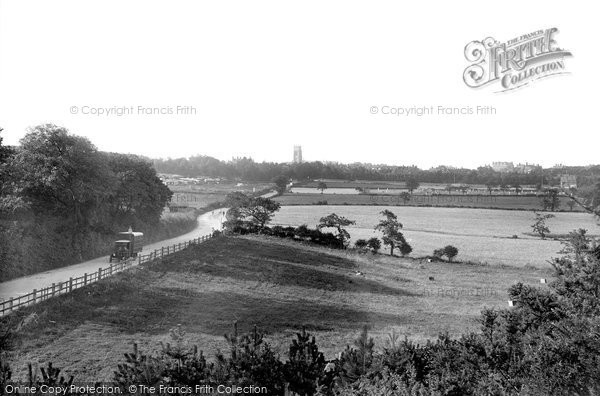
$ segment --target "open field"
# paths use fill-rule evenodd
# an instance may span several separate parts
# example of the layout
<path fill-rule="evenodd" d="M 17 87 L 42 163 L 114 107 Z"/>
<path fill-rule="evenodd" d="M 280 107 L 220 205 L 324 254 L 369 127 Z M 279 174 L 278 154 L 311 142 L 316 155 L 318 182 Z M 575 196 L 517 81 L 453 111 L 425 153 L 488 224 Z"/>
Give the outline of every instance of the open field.
<path fill-rule="evenodd" d="M 250 182 L 228 183 L 223 182 L 218 184 L 216 183 L 192 184 L 169 185 L 168 187 L 175 193 L 189 193 L 212 194 L 223 194 L 225 195 L 230 192 L 239 191 L 246 193 L 251 193 L 272 188 L 274 184 L 268 183 L 256 183 Z"/>
<path fill-rule="evenodd" d="M 189 185 L 168 185 L 169 189 L 174 192 L 171 200 L 171 204 L 196 208 L 202 208 L 215 203 L 224 201 L 228 193 L 238 191 L 248 194 L 254 194 L 269 191 L 272 185 L 267 183 L 227 183 L 217 184 L 209 183 L 211 184 Z"/>
<path fill-rule="evenodd" d="M 170 205 L 173 206 L 182 206 L 196 208 L 196 209 L 203 208 L 215 203 L 224 201 L 227 194 L 223 193 L 186 193 L 178 192 L 173 194 Z"/>
<path fill-rule="evenodd" d="M 548 267 L 547 261 L 556 256 L 563 246 L 559 241 L 549 239 L 545 240 L 529 235 L 534 216 L 532 212 L 501 210 L 453 208 L 377 206 L 284 206 L 274 217 L 273 224 L 297 226 L 303 224 L 313 227 L 318 223 L 320 218 L 333 212 L 356 221 L 356 225 L 347 228 L 353 241 L 359 238 L 368 238 L 381 235 L 373 229 L 381 217 L 379 213 L 386 208 L 393 211 L 404 226 L 404 234 L 413 248 L 412 256 L 430 255 L 434 249 L 450 244 L 456 246 L 459 250 L 458 260 L 512 266 L 527 266 Z M 600 229 L 592 216 L 582 213 L 555 213 L 556 217 L 547 222 L 552 234 L 565 234 L 579 228 L 585 228 L 592 234 L 600 235 Z"/>
<path fill-rule="evenodd" d="M 353 190 L 348 193 L 339 193 L 333 194 L 326 189 L 323 194 L 317 193 L 288 193 L 275 199 L 283 205 L 314 205 L 321 201 L 327 201 L 327 205 L 372 205 L 395 206 L 422 206 L 479 208 L 518 210 L 542 210 L 541 199 L 535 196 L 500 195 L 464 195 L 460 194 L 444 195 L 420 195 L 414 194 L 407 203 L 397 194 L 355 194 Z M 561 197 L 560 211 L 570 211 L 567 197 Z M 574 206 L 572 211 L 582 211 L 578 206 Z"/>
<path fill-rule="evenodd" d="M 35 311 L 39 319 L 15 335 L 15 351 L 10 361 L 16 378 L 24 378 L 27 362 L 44 364 L 51 361 L 67 375 L 72 374 L 80 381 L 110 380 L 113 371 L 125 352 L 130 352 L 134 342 L 138 342 L 141 351 L 157 351 L 159 341 L 168 341 L 168 330 L 180 324 L 187 333 L 190 342 L 196 344 L 211 357 L 218 348 L 226 348 L 222 335 L 230 330 L 234 320 L 244 332 L 255 324 L 268 333 L 267 339 L 284 357 L 294 332 L 304 326 L 316 335 L 318 344 L 331 359 L 356 337 L 363 325 L 368 325 L 380 348 L 390 332 L 419 341 L 436 337 L 438 333 L 447 331 L 454 335 L 470 330 L 478 330 L 478 315 L 484 307 L 507 307 L 506 288 L 517 282 L 539 286 L 539 278 L 549 277 L 549 270 L 442 263 L 428 263 L 418 260 L 326 249 L 287 240 L 253 236 L 215 239 L 170 256 L 162 262 L 148 264 L 28 308 L 0 321 L 3 328 L 9 318 L 14 322 Z"/>
<path fill-rule="evenodd" d="M 326 183 L 329 188 L 345 188 L 354 189 L 358 187 L 363 188 L 392 188 L 396 189 L 401 188 L 406 188 L 406 183 L 402 181 L 403 182 L 386 181 L 352 180 L 325 179 L 321 181 Z M 321 180 L 317 181 L 313 181 L 301 183 L 296 183 L 295 186 L 304 187 L 309 187 L 316 188 Z"/>

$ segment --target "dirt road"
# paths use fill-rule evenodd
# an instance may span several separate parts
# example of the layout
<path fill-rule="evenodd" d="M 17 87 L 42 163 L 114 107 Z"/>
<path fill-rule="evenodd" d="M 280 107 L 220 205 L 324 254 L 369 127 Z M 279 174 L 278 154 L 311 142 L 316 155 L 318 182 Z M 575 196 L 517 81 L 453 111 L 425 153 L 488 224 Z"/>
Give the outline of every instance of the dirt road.
<path fill-rule="evenodd" d="M 66 281 L 71 277 L 77 277 L 81 276 L 85 273 L 91 273 L 96 271 L 101 267 L 103 268 L 108 266 L 108 256 L 104 256 L 81 263 L 68 266 L 23 277 L 0 283 L 0 301 L 15 297 L 29 293 L 34 289 L 39 289 L 57 283 Z M 209 212 L 198 217 L 197 227 L 192 231 L 181 236 L 161 241 L 144 246 L 142 254 L 167 246 L 186 241 L 211 233 L 213 229 L 220 229 L 222 221 L 224 220 L 224 209 L 218 209 L 212 212 Z"/>

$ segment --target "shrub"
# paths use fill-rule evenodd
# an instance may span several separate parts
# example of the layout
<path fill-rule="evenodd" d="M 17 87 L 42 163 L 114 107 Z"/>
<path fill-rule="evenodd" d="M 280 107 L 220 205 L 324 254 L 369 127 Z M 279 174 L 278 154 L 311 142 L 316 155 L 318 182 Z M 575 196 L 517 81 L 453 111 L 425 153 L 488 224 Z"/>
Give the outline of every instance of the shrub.
<path fill-rule="evenodd" d="M 371 250 L 373 253 L 374 254 L 378 253 L 378 252 L 381 247 L 381 242 L 378 238 L 374 237 L 372 238 L 371 238 L 367 241 L 367 245 Z"/>
<path fill-rule="evenodd" d="M 433 255 L 435 258 L 442 259 L 445 253 L 443 248 L 439 248 L 441 249 L 436 249 L 433 251 Z"/>
<path fill-rule="evenodd" d="M 296 339 L 292 341 L 289 350 L 289 359 L 285 364 L 284 368 L 286 381 L 289 385 L 289 390 L 301 396 L 312 395 L 316 392 L 317 385 L 328 381 L 319 381 L 319 379 L 324 377 L 326 362 L 323 355 L 319 350 L 314 337 L 312 337 L 303 329 L 301 333 L 296 334 Z"/>
<path fill-rule="evenodd" d="M 444 254 L 448 259 L 451 263 L 453 261 L 454 257 L 456 257 L 458 254 L 458 249 L 455 247 L 451 245 L 448 245 L 444 247 Z"/>
<path fill-rule="evenodd" d="M 359 250 L 359 252 L 363 252 L 367 250 L 368 246 L 368 244 L 367 240 L 363 239 L 360 239 L 356 240 L 354 245 L 355 249 Z"/>
<path fill-rule="evenodd" d="M 448 245 L 443 248 L 433 250 L 433 254 L 434 258 L 442 260 L 441 259 L 445 256 L 447 257 L 449 262 L 452 262 L 454 258 L 458 255 L 458 249 L 452 245 Z"/>
<path fill-rule="evenodd" d="M 271 228 L 271 235 L 279 237 L 283 237 L 285 236 L 284 229 L 282 226 L 276 225 Z"/>
<path fill-rule="evenodd" d="M 310 231 L 307 225 L 305 224 L 303 224 L 295 228 L 295 236 L 300 239 L 304 239 L 303 240 L 310 237 Z"/>
<path fill-rule="evenodd" d="M 341 378 L 345 383 L 354 382 L 364 375 L 369 374 L 374 367 L 375 359 L 374 340 L 368 336 L 368 329 L 365 325 L 360 335 L 354 342 L 354 348 L 347 346 L 340 356 L 341 374 Z"/>
<path fill-rule="evenodd" d="M 230 385 L 266 387 L 269 395 L 278 395 L 283 394 L 285 385 L 283 365 L 276 354 L 264 340 L 264 335 L 255 328 L 251 334 L 239 335 L 235 325 L 233 333 L 225 336 L 230 348 L 230 354 L 226 358 L 221 352 L 216 355 L 216 370 L 221 381 Z"/>
<path fill-rule="evenodd" d="M 403 242 L 405 243 L 400 244 L 399 248 L 398 246 L 400 252 L 402 256 L 405 256 L 411 253 L 413 249 L 412 249 L 411 245 L 407 242 Z"/>

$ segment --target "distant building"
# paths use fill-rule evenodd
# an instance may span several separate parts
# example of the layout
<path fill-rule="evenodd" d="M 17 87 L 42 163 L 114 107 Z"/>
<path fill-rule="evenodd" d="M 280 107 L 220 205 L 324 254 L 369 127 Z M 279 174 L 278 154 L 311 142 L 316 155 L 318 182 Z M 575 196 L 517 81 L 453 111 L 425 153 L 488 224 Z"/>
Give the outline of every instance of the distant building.
<path fill-rule="evenodd" d="M 532 164 L 527 163 L 523 164 L 519 164 L 515 166 L 515 171 L 519 173 L 526 174 L 527 174 L 531 173 L 537 169 L 542 168 L 537 164 Z"/>
<path fill-rule="evenodd" d="M 512 172 L 514 169 L 514 164 L 511 162 L 493 162 L 492 165 L 493 170 L 497 172 Z"/>
<path fill-rule="evenodd" d="M 302 163 L 302 150 L 301 146 L 297 145 L 298 146 L 294 146 L 294 150 L 293 163 Z"/>
<path fill-rule="evenodd" d="M 561 188 L 568 188 L 566 189 L 573 188 L 577 188 L 577 180 L 575 175 L 571 175 L 565 174 L 560 176 L 560 184 Z"/>

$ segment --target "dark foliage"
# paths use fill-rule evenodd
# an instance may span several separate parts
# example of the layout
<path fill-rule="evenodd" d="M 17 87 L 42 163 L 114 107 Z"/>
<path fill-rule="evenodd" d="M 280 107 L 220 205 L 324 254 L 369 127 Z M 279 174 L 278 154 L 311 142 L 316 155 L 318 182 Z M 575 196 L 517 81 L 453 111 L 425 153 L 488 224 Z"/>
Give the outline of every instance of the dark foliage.
<path fill-rule="evenodd" d="M 157 176 L 150 162 L 135 156 L 100 152 L 87 139 L 71 134 L 64 128 L 49 124 L 32 128 L 22 140 L 20 146 L 11 151 L 9 156 L 3 148 L 1 170 L 2 184 L 0 194 L 0 280 L 71 264 L 89 258 L 109 253 L 116 232 L 125 230 L 130 226 L 145 233 L 148 240 L 161 232 L 160 217 L 172 194 Z"/>

